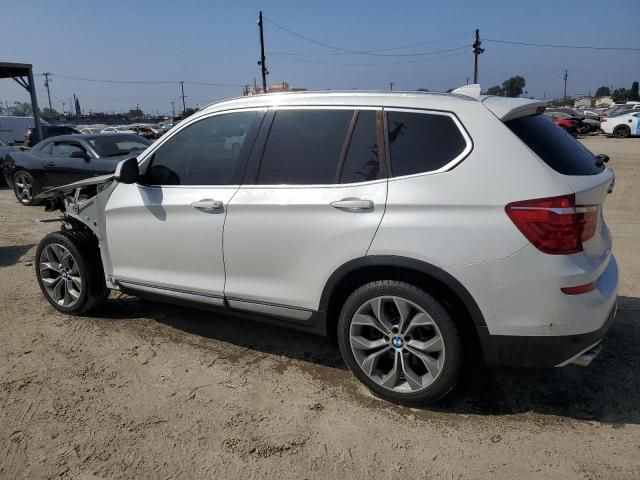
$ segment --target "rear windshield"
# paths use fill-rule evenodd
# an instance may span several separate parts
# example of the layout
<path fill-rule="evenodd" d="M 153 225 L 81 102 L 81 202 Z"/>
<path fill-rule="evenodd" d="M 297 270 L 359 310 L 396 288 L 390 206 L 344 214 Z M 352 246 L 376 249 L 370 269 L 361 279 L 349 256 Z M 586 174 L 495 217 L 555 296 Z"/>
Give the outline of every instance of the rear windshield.
<path fill-rule="evenodd" d="M 566 175 L 596 175 L 605 168 L 596 166 L 596 158 L 588 149 L 558 126 L 554 125 L 549 118 L 539 115 L 518 118 L 505 123 L 515 135 L 516 135 L 548 165 L 557 172 Z"/>

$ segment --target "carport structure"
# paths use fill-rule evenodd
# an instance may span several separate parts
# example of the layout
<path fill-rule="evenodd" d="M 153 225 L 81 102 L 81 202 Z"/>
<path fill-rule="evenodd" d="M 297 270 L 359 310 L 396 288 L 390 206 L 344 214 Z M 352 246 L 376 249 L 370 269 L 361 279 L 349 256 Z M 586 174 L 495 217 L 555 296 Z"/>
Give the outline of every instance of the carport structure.
<path fill-rule="evenodd" d="M 39 139 L 42 139 L 41 125 L 33 75 L 31 64 L 0 62 L 0 79 L 11 78 L 30 93 L 31 103 L 35 126 Z"/>

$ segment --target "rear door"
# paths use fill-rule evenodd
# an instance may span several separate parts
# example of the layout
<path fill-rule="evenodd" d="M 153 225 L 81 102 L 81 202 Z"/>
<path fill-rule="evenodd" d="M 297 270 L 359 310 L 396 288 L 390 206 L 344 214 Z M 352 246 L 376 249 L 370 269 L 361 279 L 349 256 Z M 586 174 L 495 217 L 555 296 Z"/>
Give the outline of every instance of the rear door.
<path fill-rule="evenodd" d="M 45 170 L 48 183 L 51 186 L 59 186 L 68 184 L 89 177 L 93 176 L 93 157 L 80 143 L 72 141 L 54 141 L 51 152 L 45 159 Z M 89 158 L 72 158 L 71 155 L 75 152 L 80 152 L 89 156 Z"/>
<path fill-rule="evenodd" d="M 289 108 L 272 109 L 259 138 L 265 145 L 252 160 L 244 183 L 230 202 L 224 234 L 224 255 L 227 274 L 225 296 L 233 308 L 286 317 L 303 322 L 317 309 L 322 289 L 332 272 L 349 260 L 365 256 L 382 218 L 385 207 L 387 185 L 385 169 L 381 111 L 374 108 L 357 110 L 353 108 Z"/>

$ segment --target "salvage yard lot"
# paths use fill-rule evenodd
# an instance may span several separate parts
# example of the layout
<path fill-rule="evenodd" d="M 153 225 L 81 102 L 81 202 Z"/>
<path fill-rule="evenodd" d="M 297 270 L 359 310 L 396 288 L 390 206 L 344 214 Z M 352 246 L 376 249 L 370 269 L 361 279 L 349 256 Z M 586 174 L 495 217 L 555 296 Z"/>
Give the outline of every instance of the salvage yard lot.
<path fill-rule="evenodd" d="M 91 317 L 67 317 L 53 310 L 39 292 L 33 269 L 35 247 L 42 237 L 59 226 L 35 222 L 48 216 L 41 207 L 21 207 L 7 187 L 0 187 L 0 478 L 256 478 L 460 478 L 485 478 L 490 474 L 500 478 L 640 478 L 640 162 L 640 139 L 587 138 L 582 141 L 595 153 L 607 153 L 616 172 L 616 188 L 605 204 L 605 216 L 614 237 L 614 249 L 621 270 L 618 317 L 605 343 L 605 350 L 588 369 L 572 366 L 561 369 L 533 370 L 475 368 L 448 399 L 435 408 L 409 410 L 374 399 L 346 370 L 336 350 L 323 338 L 229 317 L 112 294 L 107 306 Z"/>

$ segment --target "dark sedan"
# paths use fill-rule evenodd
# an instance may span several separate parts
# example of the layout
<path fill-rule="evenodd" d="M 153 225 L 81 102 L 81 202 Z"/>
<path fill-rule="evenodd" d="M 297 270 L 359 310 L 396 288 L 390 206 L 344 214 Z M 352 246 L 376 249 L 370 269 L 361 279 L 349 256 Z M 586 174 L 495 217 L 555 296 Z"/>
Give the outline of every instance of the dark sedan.
<path fill-rule="evenodd" d="M 5 178 L 11 180 L 15 195 L 23 205 L 34 205 L 33 198 L 46 189 L 67 184 L 90 177 L 112 173 L 120 160 L 138 155 L 152 143 L 136 134 L 100 134 L 98 135 L 66 135 L 49 138 L 37 144 L 29 152 L 12 152 L 7 154 L 3 166 Z"/>
<path fill-rule="evenodd" d="M 5 143 L 4 141 L 0 140 L 0 169 L 2 169 L 2 166 L 4 162 L 5 157 L 8 153 L 13 152 L 20 151 L 20 148 L 16 146 L 11 146 Z M 5 178 L 7 185 L 11 185 L 10 180 Z"/>

